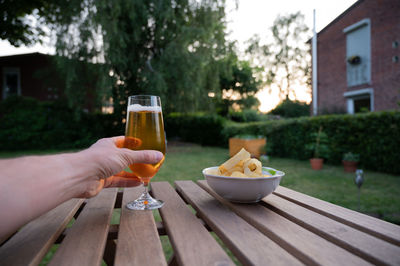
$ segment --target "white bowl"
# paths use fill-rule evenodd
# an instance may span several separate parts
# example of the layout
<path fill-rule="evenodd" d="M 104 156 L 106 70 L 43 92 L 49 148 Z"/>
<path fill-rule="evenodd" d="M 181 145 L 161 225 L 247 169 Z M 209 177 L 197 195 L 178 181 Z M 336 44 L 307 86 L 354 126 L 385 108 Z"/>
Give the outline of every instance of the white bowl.
<path fill-rule="evenodd" d="M 222 197 L 232 202 L 247 203 L 252 203 L 260 201 L 260 200 L 273 192 L 278 186 L 282 177 L 286 174 L 285 173 L 268 167 L 263 167 L 263 174 L 272 174 L 268 171 L 270 170 L 275 172 L 275 174 L 269 177 L 248 178 L 246 177 L 227 177 L 218 175 L 218 166 L 205 168 L 202 172 L 209 186 L 218 194 Z"/>

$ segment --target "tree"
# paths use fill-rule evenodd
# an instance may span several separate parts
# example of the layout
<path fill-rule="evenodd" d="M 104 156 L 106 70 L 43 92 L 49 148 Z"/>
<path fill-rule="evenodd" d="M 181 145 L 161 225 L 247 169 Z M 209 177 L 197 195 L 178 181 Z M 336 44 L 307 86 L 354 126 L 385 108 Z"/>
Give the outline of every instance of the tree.
<path fill-rule="evenodd" d="M 184 112 L 202 110 L 209 110 L 212 103 L 207 93 L 218 86 L 218 72 L 212 71 L 218 68 L 216 59 L 224 57 L 226 50 L 224 1 L 189 1 L 185 0 L 169 1 L 142 0 L 132 1 L 125 1 L 87 0 L 76 4 L 80 6 L 80 11 L 73 14 L 67 12 L 56 18 L 57 44 L 57 53 L 65 58 L 101 63 L 106 67 L 99 69 L 104 72 L 98 76 L 109 77 L 112 81 L 112 93 L 116 111 L 121 118 L 125 117 L 126 102 L 127 96 L 134 94 L 156 94 L 161 96 L 165 112 L 171 112 L 175 111 Z M 77 75 L 73 68 L 63 67 L 69 71 L 64 74 L 71 77 L 70 82 L 76 85 Z"/>
<path fill-rule="evenodd" d="M 72 4 L 71 6 L 71 2 L 78 2 L 75 0 L 59 0 L 55 1 L 49 0 L 0 0 L 0 39 L 9 41 L 11 45 L 18 47 L 22 45 L 32 45 L 36 43 L 42 43 L 42 38 L 46 36 L 45 25 L 47 23 L 52 23 L 63 14 L 65 10 L 70 10 L 70 14 L 77 11 L 76 8 L 80 5 Z"/>
<path fill-rule="evenodd" d="M 310 105 L 304 102 L 294 101 L 289 100 L 291 99 L 286 98 L 272 110 L 271 109 L 270 114 L 277 115 L 279 115 L 286 118 L 291 118 L 295 117 L 308 116 L 310 115 Z"/>
<path fill-rule="evenodd" d="M 11 44 L 18 47 L 22 44 L 26 44 L 27 45 L 32 44 L 40 40 L 40 36 L 44 34 L 44 33 L 41 29 L 31 25 L 29 20 L 25 17 L 28 15 L 33 15 L 34 10 L 38 11 L 42 7 L 44 6 L 45 0 L 20 1 L 4 0 L 0 0 L 0 15 L 1 19 L 0 26 L 0 38 L 4 40 L 8 40 Z"/>
<path fill-rule="evenodd" d="M 235 107 L 242 110 L 256 108 L 259 106 L 259 102 L 255 95 L 260 88 L 260 81 L 255 77 L 259 69 L 251 67 L 249 61 L 242 61 L 237 58 L 236 54 L 233 53 L 221 62 L 220 62 L 225 70 L 220 72 L 220 78 L 219 76 L 220 84 L 217 100 L 219 107 L 217 111 L 222 115 L 226 115 L 231 107 Z"/>
<path fill-rule="evenodd" d="M 295 86 L 302 85 L 310 85 L 310 63 L 309 47 L 305 44 L 308 37 L 308 28 L 304 23 L 304 16 L 299 12 L 284 16 L 278 16 L 275 20 L 273 26 L 271 27 L 272 39 L 270 43 L 262 45 L 259 36 L 255 36 L 249 41 L 249 45 L 247 51 L 253 58 L 253 63 L 258 64 L 268 70 L 264 76 L 264 80 L 270 87 L 270 91 L 272 83 L 278 87 L 280 98 L 284 99 L 290 96 L 296 98 Z"/>
<path fill-rule="evenodd" d="M 227 103 L 231 106 L 234 102 L 245 109 L 258 103 L 254 96 L 258 84 L 253 77 L 253 69 L 245 62 L 239 62 L 231 44 L 225 38 L 225 0 L 179 0 L 171 1 L 141 0 L 131 1 L 119 0 L 111 2 L 107 0 L 61 0 L 56 8 L 50 7 L 44 18 L 56 38 L 56 65 L 66 82 L 65 89 L 70 106 L 77 110 L 82 109 L 88 96 L 88 88 L 92 87 L 101 95 L 107 96 L 107 88 L 114 101 L 114 110 L 122 120 L 125 115 L 127 96 L 134 94 L 156 94 L 161 96 L 165 112 L 178 112 L 211 111 L 215 110 L 215 98 L 209 97 L 209 92 L 215 92 L 218 96 L 217 104 L 221 102 L 222 97 L 227 98 L 225 92 L 232 90 L 243 98 L 234 100 L 228 98 Z M 226 59 L 231 57 L 235 60 Z"/>

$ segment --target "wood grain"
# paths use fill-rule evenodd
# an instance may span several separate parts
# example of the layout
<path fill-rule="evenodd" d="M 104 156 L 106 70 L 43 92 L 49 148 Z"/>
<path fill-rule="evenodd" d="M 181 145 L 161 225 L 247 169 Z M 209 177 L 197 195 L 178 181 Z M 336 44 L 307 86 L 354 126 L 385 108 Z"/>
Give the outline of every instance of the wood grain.
<path fill-rule="evenodd" d="M 352 210 L 335 205 L 295 191 L 281 186 L 277 188 L 274 194 L 296 203 L 302 206 L 324 215 L 330 218 L 375 236 L 396 245 L 400 246 L 400 226 L 366 215 L 360 213 Z"/>
<path fill-rule="evenodd" d="M 208 186 L 206 180 L 198 181 L 199 185 L 232 210 L 237 214 L 277 243 L 291 254 L 295 256 L 304 263 L 308 265 L 371 265 L 370 263 L 337 246 L 323 238 L 305 229 L 297 224 L 290 221 L 282 216 L 259 204 L 238 204 L 232 203 L 220 197 Z"/>
<path fill-rule="evenodd" d="M 75 213 L 83 202 L 83 199 L 72 199 L 60 205 L 52 210 L 32 221 L 25 226 L 0 248 L 0 265 L 38 265 L 47 252 L 60 235 L 69 222 L 73 217 Z"/>
<path fill-rule="evenodd" d="M 191 265 L 195 266 L 200 265 L 235 265 L 229 257 L 204 226 L 201 222 L 192 212 L 168 182 L 154 182 L 151 184 L 153 193 L 155 197 L 164 201 L 165 205 L 159 210 L 166 230 L 168 234 L 171 245 L 173 246 L 175 258 L 179 265 Z"/>
<path fill-rule="evenodd" d="M 158 233 L 156 223 L 155 223 L 152 211 L 133 211 L 126 208 L 125 205 L 129 202 L 135 200 L 143 191 L 143 186 L 132 188 L 124 188 L 121 211 L 121 215 L 115 259 L 115 265 L 167 265 Z"/>
<path fill-rule="evenodd" d="M 263 201 L 274 211 L 290 220 L 330 241 L 339 246 L 346 249 L 370 262 L 375 264 L 400 265 L 400 248 L 397 246 L 346 225 L 294 203 L 273 194 L 264 198 Z"/>
<path fill-rule="evenodd" d="M 200 187 L 191 181 L 175 181 L 177 188 L 186 199 L 199 213 L 203 219 L 215 232 L 229 249 L 233 252 L 240 262 L 246 265 L 301 265 L 302 263 L 285 250 L 234 213 L 204 190 Z"/>
<path fill-rule="evenodd" d="M 102 261 L 110 224 L 110 221 L 112 214 L 117 192 L 117 188 L 107 188 L 109 189 L 104 189 L 95 197 L 90 199 L 76 220 L 72 227 L 68 232 L 49 264 L 58 266 L 67 265 L 100 265 Z"/>

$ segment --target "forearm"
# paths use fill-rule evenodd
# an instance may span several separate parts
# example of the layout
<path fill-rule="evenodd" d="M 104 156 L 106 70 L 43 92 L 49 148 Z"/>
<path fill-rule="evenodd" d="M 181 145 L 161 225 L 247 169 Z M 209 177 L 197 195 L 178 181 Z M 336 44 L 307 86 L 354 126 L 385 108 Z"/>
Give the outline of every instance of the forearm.
<path fill-rule="evenodd" d="M 92 168 L 89 164 L 85 152 L 81 152 L 73 154 L 64 154 L 48 156 L 32 156 L 15 159 L 5 160 L 0 160 L 0 169 L 2 169 L 0 179 L 1 184 L 0 191 L 0 211 L 2 214 L 2 220 L 0 224 L 0 235 L 2 239 L 9 233 L 13 232 L 29 221 L 41 215 L 47 211 L 72 198 L 81 195 L 84 190 L 81 186 L 85 186 L 84 179 L 93 174 Z"/>
<path fill-rule="evenodd" d="M 159 162 L 163 157 L 162 153 L 155 151 L 134 151 L 123 148 L 124 136 L 100 139 L 88 149 L 77 153 L 53 155 L 49 156 L 33 156 L 7 160 L 0 160 L 0 212 L 2 216 L 0 223 L 0 243 L 10 234 L 31 220 L 50 210 L 60 204 L 74 197 L 92 197 L 98 194 L 103 187 L 134 186 L 140 185 L 140 180 L 134 175 L 116 175 L 129 165 L 137 162 L 153 164 Z"/>

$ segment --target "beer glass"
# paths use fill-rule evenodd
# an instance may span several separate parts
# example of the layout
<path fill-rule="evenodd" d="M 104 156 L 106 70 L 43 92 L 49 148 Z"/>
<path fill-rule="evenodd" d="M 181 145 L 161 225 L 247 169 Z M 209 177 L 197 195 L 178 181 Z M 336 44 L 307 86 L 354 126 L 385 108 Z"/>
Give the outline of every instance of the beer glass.
<path fill-rule="evenodd" d="M 162 111 L 160 98 L 158 96 L 144 95 L 136 95 L 128 97 L 127 117 L 124 147 L 133 150 L 157 150 L 161 152 L 165 155 L 166 147 L 163 122 Z M 126 208 L 133 210 L 148 210 L 160 208 L 164 205 L 163 201 L 152 198 L 148 192 L 148 185 L 152 177 L 157 173 L 165 158 L 165 157 L 157 164 L 134 163 L 128 167 L 140 178 L 144 186 L 144 192 L 139 198 L 134 201 L 127 204 Z"/>

